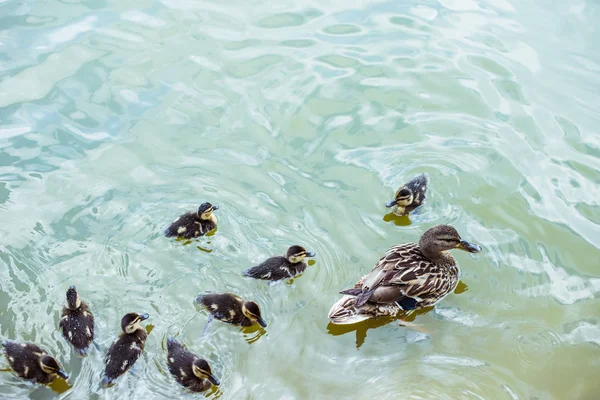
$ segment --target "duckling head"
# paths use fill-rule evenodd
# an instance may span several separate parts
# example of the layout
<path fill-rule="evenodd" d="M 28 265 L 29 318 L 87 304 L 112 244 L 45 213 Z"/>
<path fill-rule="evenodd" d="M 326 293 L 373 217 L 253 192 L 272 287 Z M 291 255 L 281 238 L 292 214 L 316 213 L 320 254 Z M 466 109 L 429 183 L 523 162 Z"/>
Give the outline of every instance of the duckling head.
<path fill-rule="evenodd" d="M 201 379 L 208 379 L 212 384 L 217 386 L 220 385 L 220 381 L 213 375 L 210 367 L 207 361 L 203 359 L 195 359 L 192 365 L 192 370 L 195 376 Z"/>
<path fill-rule="evenodd" d="M 40 366 L 42 370 L 46 373 L 50 375 L 58 375 L 64 379 L 68 379 L 68 376 L 65 371 L 64 372 L 55 358 L 49 355 L 44 354 L 40 359 Z"/>
<path fill-rule="evenodd" d="M 121 323 L 121 327 L 123 331 L 127 334 L 131 334 L 139 329 L 143 329 L 140 324 L 144 320 L 149 319 L 149 314 L 145 313 L 146 314 L 128 313 L 122 318 Z"/>
<path fill-rule="evenodd" d="M 447 225 L 436 225 L 425 232 L 420 239 L 419 246 L 423 254 L 430 259 L 436 259 L 442 252 L 453 249 L 458 249 L 472 253 L 477 253 L 482 250 L 480 246 L 462 239 L 454 227 Z"/>
<path fill-rule="evenodd" d="M 75 286 L 73 285 L 71 286 L 70 286 L 66 293 L 67 307 L 72 310 L 75 310 L 79 308 L 81 304 L 81 301 Z"/>
<path fill-rule="evenodd" d="M 414 200 L 414 196 L 413 192 L 409 189 L 405 187 L 399 190 L 396 194 L 394 200 L 390 201 L 391 202 L 386 203 L 386 207 L 390 208 L 396 206 L 403 208 L 411 204 Z"/>
<path fill-rule="evenodd" d="M 317 254 L 314 252 L 310 252 L 301 246 L 294 245 L 287 250 L 286 257 L 290 263 L 297 263 L 302 261 L 306 257 L 313 257 Z"/>
<path fill-rule="evenodd" d="M 219 209 L 219 205 L 213 205 L 208 202 L 204 202 L 206 203 L 201 204 L 197 212 L 198 216 L 203 220 L 207 220 L 211 219 L 212 212 Z"/>
<path fill-rule="evenodd" d="M 262 318 L 260 309 L 257 303 L 253 301 L 246 301 L 242 306 L 242 311 L 245 316 L 251 320 L 256 322 L 265 329 L 267 326 L 266 322 Z"/>

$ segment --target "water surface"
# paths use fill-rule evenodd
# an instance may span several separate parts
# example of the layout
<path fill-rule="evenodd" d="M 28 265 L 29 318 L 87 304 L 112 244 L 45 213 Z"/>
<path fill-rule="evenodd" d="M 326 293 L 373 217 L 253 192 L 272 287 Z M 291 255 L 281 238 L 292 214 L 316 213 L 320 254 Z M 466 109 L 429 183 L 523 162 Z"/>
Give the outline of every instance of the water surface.
<path fill-rule="evenodd" d="M 563 2 L 477 0 L 316 2 L 198 1 L 1 1 L 0 8 L 0 336 L 35 341 L 57 356 L 71 375 L 68 386 L 33 388 L 6 372 L 0 373 L 2 398 L 129 399 L 198 398 L 180 388 L 167 372 L 164 338 L 175 334 L 192 350 L 208 358 L 221 382 L 220 399 L 596 399 L 600 389 L 599 260 L 600 256 L 600 112 L 599 4 L 592 1 Z M 449 296 L 437 308 L 414 319 L 426 333 L 389 323 L 372 330 L 345 333 L 328 329 L 327 313 L 341 289 L 353 284 L 393 244 L 417 240 L 423 231 L 438 223 L 452 223 L 464 237 L 485 247 L 480 255 L 455 254 L 463 270 L 461 293 Z M 98 389 L 104 352 L 117 334 L 121 315 L 129 311 L 148 312 L 153 326 L 142 360 L 114 389 Z M 260 303 L 269 326 L 265 335 L 215 323 L 206 338 L 199 337 L 207 318 L 193 306 L 195 295 L 206 290 L 230 290 Z M 74 283 L 96 313 L 98 350 L 84 360 L 76 359 L 56 328 L 66 288 Z M 293 243 L 317 252 L 316 263 L 291 285 L 248 281 L 239 272 L 271 255 L 280 254 Z M 215 235 L 187 245 L 162 238 L 163 229 L 182 212 L 196 208 L 203 200 L 219 204 L 219 228 Z M 430 175 L 429 197 L 421 212 L 407 220 L 387 219 L 385 205 L 400 184 L 422 171 Z"/>

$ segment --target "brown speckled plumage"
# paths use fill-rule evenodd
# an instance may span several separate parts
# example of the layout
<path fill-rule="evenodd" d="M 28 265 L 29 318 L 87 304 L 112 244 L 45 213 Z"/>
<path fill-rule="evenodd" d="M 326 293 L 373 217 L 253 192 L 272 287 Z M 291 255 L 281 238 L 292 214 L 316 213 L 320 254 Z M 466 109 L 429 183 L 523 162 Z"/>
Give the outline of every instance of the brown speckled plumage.
<path fill-rule="evenodd" d="M 382 316 L 393 316 L 402 310 L 407 311 L 420 309 L 435 305 L 454 289 L 458 283 L 460 271 L 454 258 L 447 250 L 457 248 L 476 253 L 482 249 L 462 240 L 454 228 L 446 225 L 439 225 L 424 233 L 419 244 L 411 243 L 392 246 L 375 265 L 370 273 L 360 278 L 353 288 L 339 292 L 345 295 L 330 309 L 329 318 L 336 323 L 348 323 L 344 320 L 355 321 Z"/>

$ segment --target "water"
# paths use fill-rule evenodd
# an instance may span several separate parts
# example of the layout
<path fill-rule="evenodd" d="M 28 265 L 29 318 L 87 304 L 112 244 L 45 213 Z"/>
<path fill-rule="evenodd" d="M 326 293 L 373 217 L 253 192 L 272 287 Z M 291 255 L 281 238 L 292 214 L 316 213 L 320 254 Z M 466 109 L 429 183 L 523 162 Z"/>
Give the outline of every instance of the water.
<path fill-rule="evenodd" d="M 209 396 L 224 399 L 597 399 L 600 351 L 598 258 L 600 245 L 600 112 L 599 4 L 592 1 L 562 2 L 477 0 L 316 2 L 116 1 L 46 1 L 0 1 L 0 336 L 37 342 L 57 356 L 71 376 L 69 386 L 31 387 L 6 372 L 0 374 L 2 398 L 129 399 L 198 398 L 180 388 L 167 372 L 164 339 L 175 334 L 192 350 L 208 358 L 223 385 Z M 438 223 L 452 223 L 464 237 L 485 247 L 480 255 L 456 254 L 463 272 L 460 294 L 449 295 L 435 310 L 417 317 L 411 330 L 392 322 L 374 329 L 345 332 L 328 328 L 327 312 L 342 290 L 355 282 L 393 244 L 417 240 L 424 230 Z M 129 311 L 148 312 L 153 327 L 142 360 L 114 389 L 98 389 L 104 352 L 118 333 L 120 316 Z M 230 290 L 260 303 L 269 326 L 265 335 L 213 322 L 207 338 L 199 337 L 207 317 L 193 306 L 195 295 L 206 290 Z M 98 350 L 84 360 L 75 358 L 56 328 L 66 288 L 74 283 L 96 314 Z M 293 243 L 317 252 L 316 263 L 291 285 L 248 281 L 239 272 L 269 256 L 282 253 Z M 160 235 L 170 221 L 204 201 L 220 204 L 217 234 L 185 246 Z M 421 213 L 402 220 L 388 218 L 384 204 L 402 182 L 423 171 L 430 175 L 429 198 Z"/>

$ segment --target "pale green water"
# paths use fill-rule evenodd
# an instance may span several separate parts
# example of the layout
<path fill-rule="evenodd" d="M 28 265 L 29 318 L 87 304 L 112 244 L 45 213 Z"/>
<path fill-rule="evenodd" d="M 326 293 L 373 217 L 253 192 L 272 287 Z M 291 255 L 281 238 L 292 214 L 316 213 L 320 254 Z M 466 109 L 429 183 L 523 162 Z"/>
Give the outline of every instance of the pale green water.
<path fill-rule="evenodd" d="M 35 341 L 57 356 L 71 376 L 71 387 L 61 398 L 146 399 L 203 398 L 182 390 L 166 372 L 166 356 L 161 344 L 167 334 L 177 334 L 194 351 L 207 357 L 221 381 L 221 399 L 598 399 L 600 395 L 600 281 L 598 270 L 600 242 L 600 94 L 600 6 L 594 1 L 559 2 L 491 0 L 312 2 L 116 1 L 0 1 L 0 336 Z M 391 324 L 370 330 L 358 351 L 356 333 L 328 332 L 327 312 L 342 290 L 352 284 L 393 244 L 416 240 L 424 230 L 438 223 L 452 223 L 464 237 L 485 246 L 480 255 L 457 254 L 468 291 L 447 297 L 434 311 L 416 318 L 428 335 Z M 128 311 L 149 312 L 154 327 L 136 370 L 107 392 L 98 388 L 104 355 L 96 350 L 84 362 L 74 357 L 56 327 L 67 286 L 75 284 L 96 313 L 98 344 L 104 351 L 118 333 L 119 318 Z M 230 290 L 260 302 L 268 324 L 267 334 L 248 345 L 242 332 L 225 324 L 213 323 L 208 338 L 199 338 L 207 316 L 196 313 L 192 300 L 203 290 Z M 268 286 L 241 278 L 240 271 L 297 243 L 317 252 L 316 264 L 292 285 Z M 221 205 L 216 235 L 187 247 L 162 237 L 162 230 L 183 211 L 194 209 L 205 200 Z M 422 171 L 431 178 L 428 202 L 408 227 L 384 221 L 384 205 L 399 184 Z M 32 388 L 6 372 L 0 373 L 1 398 L 58 398 L 49 388 Z"/>

